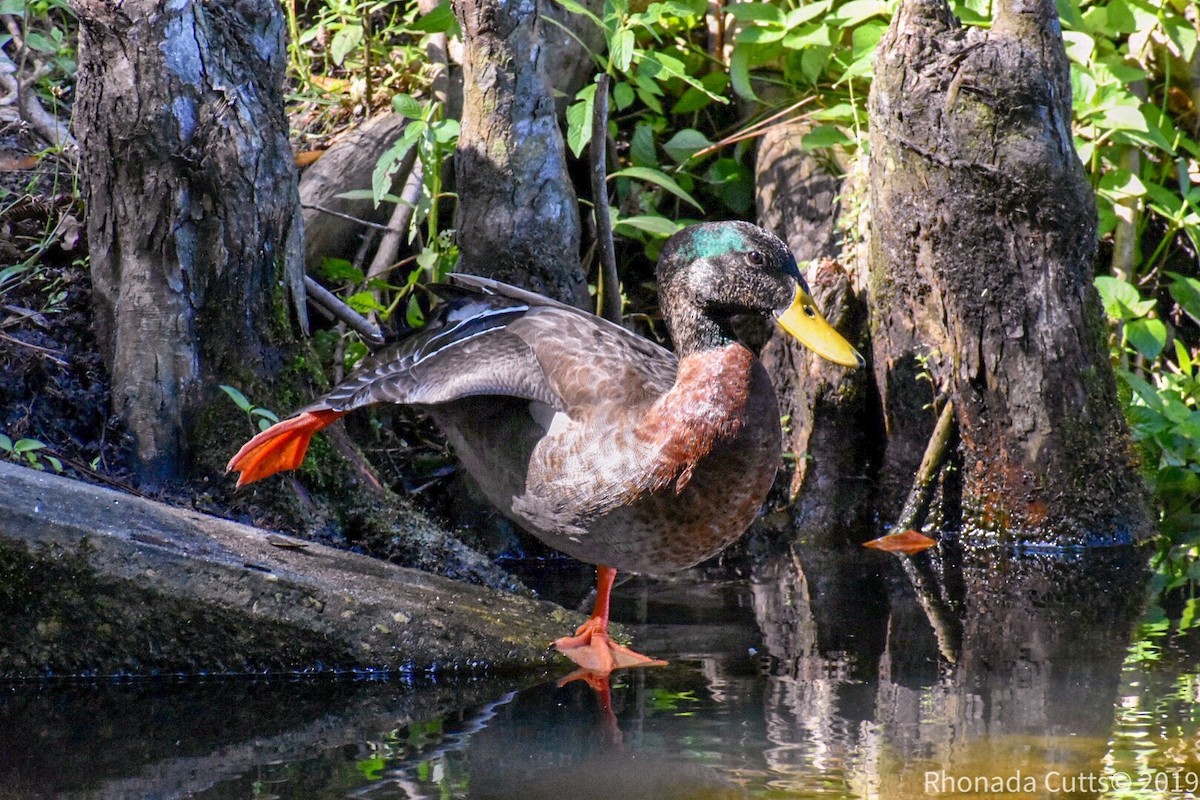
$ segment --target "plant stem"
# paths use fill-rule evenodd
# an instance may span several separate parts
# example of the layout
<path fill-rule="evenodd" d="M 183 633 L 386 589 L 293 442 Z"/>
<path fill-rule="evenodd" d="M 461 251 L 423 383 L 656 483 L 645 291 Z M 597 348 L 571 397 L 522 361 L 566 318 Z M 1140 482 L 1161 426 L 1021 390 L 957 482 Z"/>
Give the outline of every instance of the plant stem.
<path fill-rule="evenodd" d="M 603 72 L 598 78 L 593 110 L 592 131 L 590 145 L 593 210 L 599 267 L 598 272 L 597 301 L 598 313 L 602 317 L 618 324 L 622 321 L 622 307 L 609 209 L 608 190 L 606 180 L 609 75 Z"/>

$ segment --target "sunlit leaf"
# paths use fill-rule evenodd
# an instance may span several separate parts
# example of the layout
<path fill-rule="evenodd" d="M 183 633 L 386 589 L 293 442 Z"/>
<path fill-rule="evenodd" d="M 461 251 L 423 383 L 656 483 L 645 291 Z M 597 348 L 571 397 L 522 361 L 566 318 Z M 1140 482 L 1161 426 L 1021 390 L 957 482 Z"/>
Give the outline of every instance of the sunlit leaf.
<path fill-rule="evenodd" d="M 1167 335 L 1167 331 L 1163 322 L 1157 319 L 1149 318 L 1140 318 L 1126 322 L 1125 333 L 1127 339 L 1139 353 L 1149 359 L 1157 358 L 1165 346 Z"/>
<path fill-rule="evenodd" d="M 248 413 L 254 407 L 241 391 L 229 385 L 220 385 L 219 388 L 225 392 L 233 401 L 238 408 Z"/>
<path fill-rule="evenodd" d="M 683 227 L 679 224 L 662 216 L 644 215 L 633 216 L 620 218 L 614 225 L 614 232 L 622 232 L 623 227 L 653 234 L 657 236 L 666 237 L 671 236 Z"/>
<path fill-rule="evenodd" d="M 680 187 L 676 180 L 659 170 L 654 168 L 633 166 L 612 173 L 609 178 L 627 177 L 652 183 L 666 190 L 677 197 L 687 202 L 703 213 L 704 210 L 700 203 Z"/>
<path fill-rule="evenodd" d="M 698 130 L 690 128 L 686 128 L 679 131 L 673 136 L 663 146 L 669 156 L 677 162 L 682 163 L 691 158 L 696 152 L 710 146 L 712 142 Z"/>
<path fill-rule="evenodd" d="M 412 26 L 414 30 L 426 33 L 448 33 L 457 30 L 458 24 L 452 8 L 450 2 L 446 1 L 441 3 L 431 11 L 418 18 Z"/>
<path fill-rule="evenodd" d="M 341 66 L 346 56 L 361 44 L 363 37 L 363 28 L 359 25 L 349 25 L 338 30 L 330 43 L 330 57 L 335 64 Z"/>
<path fill-rule="evenodd" d="M 1174 272 L 1167 272 L 1172 281 L 1168 288 L 1172 297 L 1179 305 L 1196 323 L 1200 325 L 1200 280 Z"/>

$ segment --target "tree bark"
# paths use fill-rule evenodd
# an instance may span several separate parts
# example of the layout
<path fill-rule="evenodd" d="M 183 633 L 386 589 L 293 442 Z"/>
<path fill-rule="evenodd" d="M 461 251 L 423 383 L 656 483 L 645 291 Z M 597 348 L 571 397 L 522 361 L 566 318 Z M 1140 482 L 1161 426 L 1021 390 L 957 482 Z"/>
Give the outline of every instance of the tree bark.
<path fill-rule="evenodd" d="M 285 25 L 281 10 L 269 0 L 242 0 L 238 3 L 162 2 L 158 0 L 77 0 L 73 5 L 81 24 L 76 127 L 80 141 L 98 332 L 112 376 L 114 406 L 134 441 L 139 478 L 145 483 L 175 482 L 185 475 L 190 430 L 222 381 L 245 385 L 247 376 L 269 374 L 278 366 L 273 339 L 286 337 L 286 306 L 281 287 L 288 287 L 303 321 L 301 229 L 295 174 L 282 98 L 285 57 Z"/>
<path fill-rule="evenodd" d="M 587 289 L 579 259 L 580 223 L 575 192 L 569 176 L 553 98 L 543 66 L 544 53 L 539 0 L 456 0 L 454 5 L 464 36 L 464 106 L 456 162 L 458 201 L 456 224 L 460 249 L 459 270 L 517 283 L 578 306 L 587 301 Z"/>
<path fill-rule="evenodd" d="M 992 29 L 961 29 L 944 0 L 904 0 L 879 46 L 871 95 L 871 305 L 874 365 L 889 437 L 883 475 L 885 494 L 897 506 L 923 452 L 937 413 L 928 406 L 935 390 L 945 389 L 956 406 L 961 436 L 963 526 L 1026 540 L 1078 544 L 1139 540 L 1151 534 L 1150 518 L 1104 344 L 1104 327 L 1091 276 L 1096 247 L 1095 199 L 1071 143 L 1071 93 L 1067 63 L 1053 0 L 999 0 Z"/>
<path fill-rule="evenodd" d="M 878 414 L 868 372 L 848 370 L 815 356 L 791 337 L 776 331 L 761 354 L 776 391 L 781 415 L 787 419 L 784 449 L 794 457 L 792 471 L 781 476 L 786 482 L 792 531 L 808 544 L 829 544 L 871 538 L 860 534 L 871 512 L 870 479 L 882 435 L 876 420 Z M 809 128 L 805 122 L 771 128 L 761 139 L 756 160 L 756 197 L 760 224 L 785 240 L 798 260 L 814 262 L 805 276 L 829 321 L 861 349 L 866 335 L 867 308 L 846 271 L 835 261 L 844 251 L 835 226 L 839 216 L 838 196 L 855 191 L 851 181 L 839 179 L 811 154 L 801 150 L 800 141 Z"/>

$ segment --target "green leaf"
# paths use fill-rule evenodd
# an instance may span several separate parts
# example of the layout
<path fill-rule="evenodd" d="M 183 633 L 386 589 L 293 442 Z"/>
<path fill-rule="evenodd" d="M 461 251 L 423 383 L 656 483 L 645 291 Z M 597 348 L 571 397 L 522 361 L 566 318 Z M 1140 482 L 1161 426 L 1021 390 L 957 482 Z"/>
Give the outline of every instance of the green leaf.
<path fill-rule="evenodd" d="M 637 51 L 636 54 L 641 68 L 649 68 L 651 77 L 661 81 L 663 76 L 678 79 L 692 87 L 705 92 L 715 101 L 723 104 L 728 102 L 725 98 L 709 92 L 703 83 L 691 76 L 684 62 L 668 54 L 646 51 Z"/>
<path fill-rule="evenodd" d="M 406 309 L 406 323 L 411 328 L 418 328 L 424 325 L 425 319 L 416 295 L 415 293 L 409 297 Z"/>
<path fill-rule="evenodd" d="M 689 194 L 681 188 L 675 180 L 660 170 L 648 167 L 634 166 L 619 170 L 611 174 L 609 178 L 627 177 L 652 183 L 662 188 L 693 206 L 702 213 L 705 209 Z"/>
<path fill-rule="evenodd" d="M 769 3 L 761 2 L 739 3 L 725 7 L 724 11 L 740 22 L 773 22 L 783 25 L 783 14 L 779 7 Z"/>
<path fill-rule="evenodd" d="M 802 25 L 825 15 L 829 9 L 832 0 L 820 0 L 820 1 L 801 6 L 788 12 L 784 21 L 784 27 L 790 30 L 794 30 Z"/>
<path fill-rule="evenodd" d="M 852 0 L 836 8 L 833 13 L 825 18 L 829 22 L 846 28 L 854 26 L 874 16 L 884 16 L 888 15 L 887 3 L 882 0 Z"/>
<path fill-rule="evenodd" d="M 787 30 L 781 25 L 758 26 L 743 28 L 738 34 L 735 40 L 737 44 L 765 44 L 782 40 L 787 34 Z"/>
<path fill-rule="evenodd" d="M 1149 132 L 1149 128 L 1141 110 L 1138 106 L 1121 104 L 1105 109 L 1098 117 L 1096 121 L 1099 125 L 1120 130 Z"/>
<path fill-rule="evenodd" d="M 658 155 L 655 145 L 654 131 L 648 122 L 640 122 L 636 125 L 630 144 L 630 158 L 633 164 L 637 166 L 653 167 L 658 165 Z"/>
<path fill-rule="evenodd" d="M 6 435 L 0 433 L 0 450 L 11 453 L 13 452 L 13 441 Z"/>
<path fill-rule="evenodd" d="M 457 140 L 460 133 L 460 124 L 457 119 L 447 118 L 436 122 L 430 125 L 430 130 L 433 135 L 435 141 L 444 145 L 450 145 Z"/>
<path fill-rule="evenodd" d="M 751 52 L 749 47 L 744 46 L 734 48 L 730 61 L 730 77 L 732 86 L 736 94 L 746 100 L 758 102 L 758 98 L 752 86 L 749 73 Z"/>
<path fill-rule="evenodd" d="M 701 109 L 712 103 L 712 96 L 723 93 L 729 84 L 729 76 L 723 71 L 715 71 L 704 75 L 701 79 L 702 89 L 688 87 L 680 98 L 671 109 L 671 114 L 681 114 L 690 113 Z"/>
<path fill-rule="evenodd" d="M 1143 316 L 1154 307 L 1154 300 L 1142 300 L 1138 291 L 1134 286 L 1120 279 L 1110 276 L 1098 276 L 1094 283 L 1100 295 L 1107 315 L 1113 320 L 1128 320 Z"/>
<path fill-rule="evenodd" d="M 1099 191 L 1114 201 L 1130 198 L 1139 198 L 1146 194 L 1147 188 L 1136 174 L 1120 168 L 1114 168 L 1103 175 L 1100 180 Z"/>
<path fill-rule="evenodd" d="M 37 31 L 31 31 L 26 34 L 25 41 L 26 46 L 35 51 L 45 54 L 53 54 L 59 51 L 59 45 L 48 37 Z"/>
<path fill-rule="evenodd" d="M 613 226 L 615 232 L 621 232 L 623 228 L 650 233 L 656 236 L 667 237 L 672 235 L 680 230 L 682 226 L 662 216 L 639 215 L 619 219 Z"/>
<path fill-rule="evenodd" d="M 61 461 L 57 458 L 53 456 L 45 456 L 45 459 L 57 473 L 63 473 L 63 466 Z"/>
<path fill-rule="evenodd" d="M 1142 318 L 1128 321 L 1125 326 L 1125 336 L 1138 352 L 1149 359 L 1155 359 L 1160 355 L 1166 343 L 1167 331 L 1163 322 L 1157 319 L 1147 318 Z"/>
<path fill-rule="evenodd" d="M 819 46 L 827 47 L 832 44 L 830 27 L 825 24 L 816 24 L 807 26 L 799 30 L 793 30 L 783 40 L 783 47 L 792 50 L 803 50 L 810 47 Z"/>
<path fill-rule="evenodd" d="M 259 407 L 255 407 L 248 412 L 253 416 L 257 416 L 262 418 L 272 424 L 278 423 L 280 421 L 278 416 L 271 410 Z"/>
<path fill-rule="evenodd" d="M 667 142 L 663 146 L 668 155 L 678 163 L 686 162 L 698 151 L 710 146 L 712 142 L 699 131 L 691 128 L 686 128 L 679 131 Z"/>
<path fill-rule="evenodd" d="M 220 385 L 220 389 L 224 391 L 242 411 L 249 413 L 254 406 L 249 401 L 240 390 L 228 385 Z"/>
<path fill-rule="evenodd" d="M 616 69 L 623 73 L 628 71 L 632 62 L 635 45 L 635 37 L 632 30 L 624 29 L 619 32 L 613 41 L 610 52 L 610 61 Z"/>
<path fill-rule="evenodd" d="M 323 257 L 319 269 L 321 276 L 331 281 L 347 281 L 355 283 L 360 283 L 364 280 L 365 276 L 362 270 L 356 267 L 347 259 Z"/>
<path fill-rule="evenodd" d="M 409 94 L 400 93 L 392 96 L 392 106 L 394 110 L 402 116 L 411 119 L 418 119 L 422 118 L 424 114 L 424 110 L 419 102 Z"/>
<path fill-rule="evenodd" d="M 1095 46 L 1095 41 L 1090 34 L 1078 31 L 1064 30 L 1062 36 L 1066 51 L 1071 61 L 1081 65 L 1089 65 Z"/>
<path fill-rule="evenodd" d="M 363 30 L 361 25 L 351 25 L 342 28 L 335 34 L 330 44 L 330 57 L 336 65 L 341 66 L 346 56 L 361 44 L 363 37 Z"/>
<path fill-rule="evenodd" d="M 1072 29 L 1077 30 L 1085 30 L 1086 28 L 1083 18 L 1078 7 L 1078 0 L 1056 0 L 1058 14 L 1063 24 Z"/>
<path fill-rule="evenodd" d="M 426 33 L 448 33 L 456 29 L 458 24 L 449 1 L 441 3 L 428 13 L 418 18 L 413 25 L 413 30 Z"/>
<path fill-rule="evenodd" d="M 618 111 L 622 111 L 629 107 L 635 101 L 635 94 L 633 89 L 629 83 L 622 81 L 613 85 L 613 100 L 615 107 Z"/>
<path fill-rule="evenodd" d="M 1200 325 L 1200 280 L 1174 272 L 1166 273 L 1172 278 L 1172 282 L 1169 286 L 1169 291 L 1172 297 L 1187 314 Z"/>
<path fill-rule="evenodd" d="M 838 127 L 829 125 L 823 125 L 815 128 L 803 136 L 801 142 L 801 148 L 806 151 L 851 143 L 855 140 L 848 136 Z"/>
<path fill-rule="evenodd" d="M 576 102 L 569 106 L 566 113 L 567 127 L 567 143 L 575 157 L 579 158 L 590 141 L 591 137 L 596 84 L 590 84 L 579 91 Z"/>
<path fill-rule="evenodd" d="M 23 16 L 27 4 L 26 0 L 0 0 L 0 14 L 19 16 Z"/>
<path fill-rule="evenodd" d="M 12 452 L 16 454 L 29 453 L 43 449 L 47 446 L 42 442 L 38 440 L 29 438 L 23 438 L 16 441 L 13 446 Z"/>
<path fill-rule="evenodd" d="M 575 0 L 554 0 L 560 5 L 569 12 L 582 16 L 590 20 L 601 29 L 606 29 L 606 26 L 602 20 L 591 11 Z"/>
<path fill-rule="evenodd" d="M 354 310 L 360 313 L 377 312 L 385 312 L 387 308 L 380 304 L 372 292 L 368 291 L 363 291 L 354 294 L 347 298 L 346 303 Z"/>
<path fill-rule="evenodd" d="M 372 193 L 376 206 L 380 203 L 391 187 L 393 176 L 399 168 L 407 152 L 424 134 L 427 129 L 426 123 L 420 120 L 414 120 L 407 125 L 403 134 L 391 147 L 380 156 L 372 173 Z"/>

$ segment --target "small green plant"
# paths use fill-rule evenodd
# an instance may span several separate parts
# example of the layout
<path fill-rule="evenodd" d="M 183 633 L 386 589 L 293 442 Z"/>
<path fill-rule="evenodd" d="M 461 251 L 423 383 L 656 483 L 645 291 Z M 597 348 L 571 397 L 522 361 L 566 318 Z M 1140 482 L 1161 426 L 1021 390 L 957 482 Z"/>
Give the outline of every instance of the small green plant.
<path fill-rule="evenodd" d="M 279 422 L 279 417 L 271 410 L 257 406 L 250 402 L 241 391 L 234 387 L 227 385 L 220 385 L 221 388 L 239 408 L 247 414 L 252 424 L 256 426 L 258 430 L 263 431 L 272 425 Z"/>
<path fill-rule="evenodd" d="M 1132 434 L 1141 452 L 1149 484 L 1159 504 L 1163 554 L 1191 561 L 1200 532 L 1200 358 L 1177 337 L 1169 344 L 1170 328 L 1158 315 L 1158 301 L 1143 296 L 1134 285 L 1109 275 L 1095 279 L 1107 314 L 1115 325 L 1110 344 Z M 1200 281 L 1172 272 L 1170 293 L 1185 316 L 1200 321 Z M 1188 565 L 1159 565 L 1177 572 L 1171 582 L 1185 579 Z"/>
<path fill-rule="evenodd" d="M 47 465 L 60 474 L 63 470 L 63 465 L 59 459 L 42 451 L 48 448 L 46 444 L 36 439 L 28 438 L 22 438 L 14 441 L 5 434 L 0 434 L 0 453 L 4 454 L 9 460 L 29 466 L 37 470 L 45 470 Z"/>

